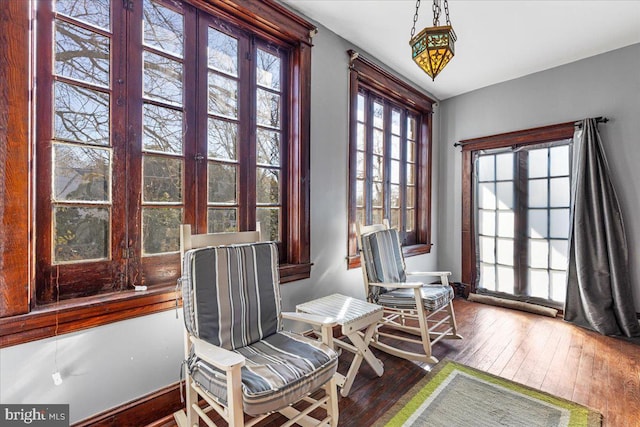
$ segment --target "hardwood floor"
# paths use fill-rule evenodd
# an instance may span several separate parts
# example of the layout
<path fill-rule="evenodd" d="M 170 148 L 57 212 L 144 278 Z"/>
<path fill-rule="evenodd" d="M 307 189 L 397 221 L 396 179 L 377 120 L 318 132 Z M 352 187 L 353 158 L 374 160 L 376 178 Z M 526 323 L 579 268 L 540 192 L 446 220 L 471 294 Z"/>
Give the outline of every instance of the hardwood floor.
<path fill-rule="evenodd" d="M 464 340 L 441 341 L 434 348 L 434 355 L 441 360 L 447 358 L 596 409 L 604 415 L 603 427 L 640 427 L 640 346 L 623 340 L 606 337 L 571 325 L 561 320 L 457 299 L 454 303 L 460 333 L 464 336 Z M 399 359 L 375 350 L 376 355 L 384 362 L 385 371 L 382 377 L 377 377 L 367 364 L 363 364 L 348 397 L 340 397 L 340 427 L 362 427 L 370 425 L 396 402 L 398 398 L 424 375 L 426 366 Z M 342 354 L 339 371 L 345 372 L 351 359 L 350 355 Z M 269 426 L 279 424 L 276 418 Z M 170 426 L 172 422 L 155 424 Z"/>

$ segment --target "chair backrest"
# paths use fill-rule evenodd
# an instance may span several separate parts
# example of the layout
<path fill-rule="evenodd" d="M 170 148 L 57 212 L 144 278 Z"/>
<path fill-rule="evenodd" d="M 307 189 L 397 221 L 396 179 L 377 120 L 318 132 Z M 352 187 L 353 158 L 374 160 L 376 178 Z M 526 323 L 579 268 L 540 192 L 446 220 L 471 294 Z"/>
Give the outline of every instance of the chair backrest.
<path fill-rule="evenodd" d="M 225 232 L 223 236 L 208 235 L 207 243 L 217 243 L 221 241 L 226 245 L 187 249 L 184 255 L 182 265 L 182 289 L 184 318 L 188 333 L 214 344 L 231 350 L 251 344 L 279 331 L 281 327 L 277 245 L 273 242 L 247 242 L 250 233 L 254 233 L 254 237 L 259 236 L 254 232 L 245 232 L 235 236 Z"/>
<path fill-rule="evenodd" d="M 389 227 L 387 219 L 383 225 L 362 226 L 358 225 L 357 230 L 358 242 L 360 246 L 361 262 L 367 295 L 369 300 L 376 302 L 380 292 L 384 292 L 384 289 L 376 286 L 370 288 L 369 283 L 381 283 L 406 282 L 406 270 L 398 231 Z"/>

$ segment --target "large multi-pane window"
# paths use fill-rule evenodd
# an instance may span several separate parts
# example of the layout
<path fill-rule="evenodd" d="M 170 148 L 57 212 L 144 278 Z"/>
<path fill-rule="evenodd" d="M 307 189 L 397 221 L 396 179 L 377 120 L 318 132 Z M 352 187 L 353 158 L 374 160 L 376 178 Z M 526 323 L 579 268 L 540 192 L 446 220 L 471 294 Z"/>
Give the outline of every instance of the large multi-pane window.
<path fill-rule="evenodd" d="M 295 53 L 299 46 L 238 21 L 228 22 L 212 13 L 179 1 L 153 0 L 126 2 L 119 0 L 59 0 L 37 3 L 37 146 L 37 293 L 40 303 L 148 285 L 175 283 L 179 270 L 179 224 L 192 223 L 198 232 L 253 230 L 258 222 L 265 238 L 280 242 L 282 264 L 308 264 L 308 248 L 303 248 L 300 224 L 289 224 L 287 217 L 307 218 L 306 206 L 287 204 L 289 187 L 305 192 L 307 162 L 289 155 L 307 152 L 296 147 L 308 140 L 308 129 L 301 129 L 305 101 L 299 81 L 301 55 Z M 305 272 L 294 271 L 298 278 Z"/>
<path fill-rule="evenodd" d="M 559 139 L 555 136 L 571 135 L 573 125 L 569 124 L 500 136 L 464 141 L 463 153 L 477 143 L 480 149 L 468 151 L 468 165 L 473 172 L 464 174 L 473 180 L 462 191 L 470 195 L 472 224 L 469 228 L 476 231 L 473 236 L 463 235 L 463 255 L 476 260 L 470 267 L 475 288 L 485 292 L 502 294 L 560 307 L 565 301 L 570 209 L 570 180 L 571 138 Z M 513 145 L 514 140 L 519 140 L 520 145 Z M 471 253 L 466 248 L 477 248 Z"/>
<path fill-rule="evenodd" d="M 358 266 L 357 249 L 355 239 L 355 224 L 380 224 L 387 218 L 392 226 L 400 231 L 407 254 L 428 252 L 430 245 L 429 237 L 430 205 L 430 129 L 431 100 L 366 60 L 359 57 L 352 62 L 351 77 L 350 169 L 349 244 L 349 266 Z"/>

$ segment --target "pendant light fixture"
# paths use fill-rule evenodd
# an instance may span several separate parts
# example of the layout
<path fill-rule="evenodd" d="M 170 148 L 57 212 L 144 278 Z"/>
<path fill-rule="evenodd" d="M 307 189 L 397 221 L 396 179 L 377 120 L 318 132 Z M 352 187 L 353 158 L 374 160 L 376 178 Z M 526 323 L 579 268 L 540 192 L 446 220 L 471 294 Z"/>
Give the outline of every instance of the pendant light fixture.
<path fill-rule="evenodd" d="M 410 44 L 412 48 L 412 57 L 419 67 L 427 73 L 433 80 L 449 62 L 454 55 L 454 44 L 456 40 L 456 35 L 451 25 L 449 15 L 448 0 L 444 0 L 444 7 L 446 18 L 446 25 L 440 26 L 439 20 L 441 11 L 440 4 L 442 0 L 433 0 L 433 27 L 426 27 L 415 36 L 415 28 L 418 17 L 418 12 L 421 0 L 417 0 L 416 5 L 416 9 L 413 21 Z"/>

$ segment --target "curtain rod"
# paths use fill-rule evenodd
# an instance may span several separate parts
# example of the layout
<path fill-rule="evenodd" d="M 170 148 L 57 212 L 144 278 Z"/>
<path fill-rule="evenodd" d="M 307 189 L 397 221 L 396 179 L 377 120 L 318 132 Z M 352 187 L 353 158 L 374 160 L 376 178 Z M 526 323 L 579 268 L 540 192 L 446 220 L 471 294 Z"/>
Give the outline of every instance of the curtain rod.
<path fill-rule="evenodd" d="M 597 117 L 595 117 L 596 123 L 606 123 L 610 121 L 607 117 L 599 116 Z M 581 121 L 575 121 L 574 124 L 574 126 L 581 127 Z M 453 144 L 454 147 L 458 147 L 463 145 L 462 143 L 457 142 Z M 567 124 L 570 123 L 569 121 Z"/>
<path fill-rule="evenodd" d="M 599 117 L 595 117 L 596 123 L 606 123 L 610 120 L 606 117 L 600 116 Z M 581 127 L 582 125 L 581 121 L 577 121 L 574 123 L 576 127 Z"/>

